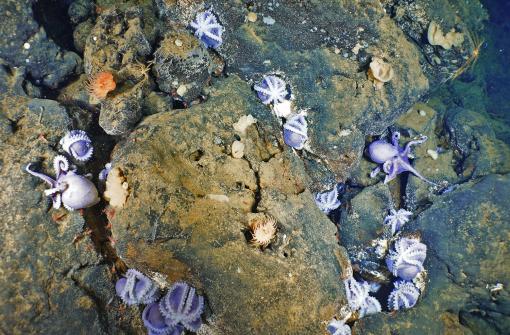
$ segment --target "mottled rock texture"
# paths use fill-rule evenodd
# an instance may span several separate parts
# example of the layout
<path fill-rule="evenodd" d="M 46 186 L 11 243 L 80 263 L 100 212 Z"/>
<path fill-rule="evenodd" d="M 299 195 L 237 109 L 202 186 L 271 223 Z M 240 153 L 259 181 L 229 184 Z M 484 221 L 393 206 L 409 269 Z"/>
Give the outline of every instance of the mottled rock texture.
<path fill-rule="evenodd" d="M 187 101 L 191 101 L 199 96 L 210 77 L 211 58 L 204 45 L 198 39 L 191 35 L 185 30 L 170 30 L 165 36 L 155 54 L 153 71 L 159 88 L 164 92 L 177 94 Z"/>
<path fill-rule="evenodd" d="M 131 193 L 123 209 L 117 209 L 111 221 L 118 254 L 132 267 L 161 273 L 170 281 L 185 279 L 198 288 L 207 299 L 208 313 L 213 313 L 215 326 L 225 334 L 316 334 L 322 331 L 324 322 L 331 318 L 345 301 L 339 263 L 346 260 L 345 252 L 336 242 L 335 227 L 315 205 L 312 194 L 306 189 L 309 181 L 299 157 L 284 145 L 278 124 L 267 107 L 260 104 L 248 85 L 234 75 L 216 84 L 207 102 L 176 113 L 160 113 L 146 118 L 130 136 L 116 147 L 113 154 L 113 166 L 121 169 L 127 180 Z M 248 221 L 252 212 L 262 212 L 274 216 L 278 222 L 277 240 L 263 251 L 249 244 Z M 233 126 L 243 115 L 253 115 L 259 122 L 248 127 L 245 134 L 235 132 Z M 236 159 L 231 156 L 231 143 L 239 139 L 245 144 L 244 158 Z"/>
<path fill-rule="evenodd" d="M 54 89 L 77 73 L 81 72 L 81 59 L 76 53 L 61 49 L 52 39 L 48 37 L 45 28 L 35 20 L 32 8 L 38 2 L 29 0 L 18 1 L 7 0 L 0 3 L 0 10 L 3 20 L 0 26 L 0 37 L 4 42 L 0 43 L 0 58 L 4 60 L 10 67 L 26 67 L 27 72 L 38 84 Z"/>
<path fill-rule="evenodd" d="M 428 247 L 427 258 L 424 265 L 428 273 L 427 287 L 421 299 L 413 309 L 395 315 L 379 314 L 371 317 L 369 322 L 357 323 L 353 331 L 360 334 L 466 334 L 504 334 L 510 326 L 510 298 L 506 290 L 491 293 L 490 289 L 499 282 L 508 288 L 510 275 L 510 252 L 508 244 L 508 229 L 510 177 L 506 175 L 489 175 L 479 180 L 464 184 L 455 191 L 436 200 L 432 206 L 421 213 L 415 221 L 404 227 L 404 231 L 421 231 L 423 241 Z"/>
<path fill-rule="evenodd" d="M 261 74 L 277 71 L 282 71 L 296 98 L 296 109 L 308 109 L 309 138 L 309 148 L 304 155 L 310 162 L 308 171 L 316 183 L 316 190 L 332 188 L 331 180 L 344 181 L 360 162 L 365 135 L 380 133 L 428 90 L 428 80 L 420 66 L 420 54 L 414 45 L 408 41 L 402 32 L 377 4 L 365 7 L 357 2 L 348 1 L 341 4 L 332 1 L 289 4 L 271 12 L 265 5 L 258 10 L 261 16 L 270 16 L 275 19 L 274 25 L 266 25 L 261 21 L 244 23 L 245 11 L 222 16 L 220 11 L 220 19 L 227 23 L 227 36 L 225 46 L 220 51 L 231 64 L 228 70 L 250 80 L 259 80 Z M 394 78 L 377 91 L 367 76 L 368 65 L 372 57 L 382 57 L 390 63 L 396 73 Z M 329 173 L 317 173 L 313 166 L 318 161 Z M 289 21 L 299 23 L 292 29 L 286 29 Z"/>
<path fill-rule="evenodd" d="M 0 184 L 2 191 L 0 197 L 0 212 L 2 216 L 2 225 L 0 237 L 0 282 L 1 288 L 0 329 L 7 334 L 102 334 L 123 333 L 122 329 L 132 331 L 131 319 L 139 323 L 132 310 L 120 314 L 118 301 L 108 302 L 115 296 L 110 270 L 97 253 L 93 243 L 87 235 L 83 235 L 86 220 L 77 212 L 68 212 L 64 209 L 50 210 L 50 204 L 43 192 L 48 186 L 23 170 L 31 161 L 37 169 L 52 175 L 52 162 L 58 142 L 67 130 L 71 122 L 64 108 L 55 101 L 2 96 L 0 107 Z"/>

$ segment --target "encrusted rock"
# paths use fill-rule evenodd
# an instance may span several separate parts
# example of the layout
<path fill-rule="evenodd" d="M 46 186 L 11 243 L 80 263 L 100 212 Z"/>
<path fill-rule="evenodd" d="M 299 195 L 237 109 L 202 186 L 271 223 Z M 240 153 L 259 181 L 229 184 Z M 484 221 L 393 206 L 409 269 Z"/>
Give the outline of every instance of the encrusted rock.
<path fill-rule="evenodd" d="M 143 270 L 161 272 L 169 281 L 186 280 L 206 297 L 207 305 L 211 307 L 213 318 L 223 334 L 255 333 L 266 334 L 317 334 L 323 330 L 323 320 L 330 320 L 344 301 L 344 291 L 339 278 L 342 272 L 339 260 L 345 258 L 343 249 L 338 246 L 335 235 L 336 228 L 315 205 L 313 195 L 305 189 L 308 182 L 301 160 L 284 145 L 279 125 L 269 109 L 259 103 L 248 85 L 235 76 L 231 76 L 217 85 L 208 101 L 175 114 L 163 112 L 147 117 L 122 145 L 118 146 L 113 155 L 113 165 L 121 168 L 130 182 L 133 192 L 122 209 L 111 219 L 117 252 L 129 265 Z M 272 216 L 277 222 L 278 233 L 263 251 L 250 245 L 251 237 L 247 231 L 249 219 L 254 212 Z M 245 145 L 243 160 L 230 157 L 229 146 L 236 133 L 232 126 L 242 115 L 252 115 L 258 120 L 257 127 L 248 127 L 242 141 Z"/>
<path fill-rule="evenodd" d="M 167 32 L 155 54 L 153 72 L 156 77 L 156 82 L 161 90 L 168 93 L 178 93 L 185 101 L 190 101 L 196 98 L 201 92 L 210 76 L 211 59 L 205 47 L 201 44 L 199 40 L 184 30 Z"/>
<path fill-rule="evenodd" d="M 429 250 L 424 266 L 428 273 L 427 289 L 411 312 L 393 315 L 379 314 L 372 316 L 370 322 L 358 323 L 353 327 L 353 333 L 387 335 L 396 333 L 421 335 L 432 334 L 504 334 L 510 325 L 510 319 L 503 311 L 510 309 L 510 296 L 506 291 L 492 294 L 489 286 L 501 282 L 506 287 L 506 278 L 510 278 L 510 249 L 504 238 L 508 233 L 507 219 L 510 214 L 507 200 L 510 196 L 510 176 L 506 175 L 489 175 L 475 182 L 469 182 L 436 200 L 434 204 L 420 214 L 417 219 L 404 228 L 410 231 L 421 230 L 422 240 Z"/>
<path fill-rule="evenodd" d="M 0 120 L 6 118 L 17 130 L 0 141 L 0 187 L 5 191 L 0 193 L 0 210 L 3 224 L 1 237 L 2 247 L 0 253 L 0 282 L 2 289 L 2 297 L 0 305 L 0 328 L 9 334 L 80 334 L 84 332 L 97 334 L 110 333 L 136 332 L 137 328 L 133 326 L 138 317 L 138 312 L 124 309 L 121 313 L 118 302 L 112 300 L 115 294 L 109 267 L 95 250 L 93 242 L 87 235 L 83 235 L 86 224 L 83 216 L 78 212 L 68 212 L 62 209 L 48 211 L 49 202 L 43 191 L 48 187 L 45 183 L 37 180 L 23 170 L 28 162 L 42 162 L 38 166 L 44 171 L 51 171 L 52 158 L 58 153 L 52 148 L 58 148 L 58 142 L 68 129 L 70 121 L 64 108 L 54 101 L 3 96 L 1 101 Z M 0 126 L 0 135 L 3 130 Z"/>
<path fill-rule="evenodd" d="M 124 10 L 114 8 L 104 11 L 99 17 L 95 25 L 87 39 L 84 52 L 84 65 L 86 75 L 92 75 L 104 71 L 115 71 L 120 78 L 137 78 L 141 75 L 139 65 L 151 52 L 151 46 L 148 39 L 145 35 L 143 29 L 142 10 L 137 7 L 132 7 Z"/>
<path fill-rule="evenodd" d="M 0 35 L 2 38 L 2 43 L 0 43 L 0 58 L 6 61 L 9 66 L 16 67 L 24 66 L 32 79 L 43 85 L 53 89 L 57 88 L 61 83 L 68 79 L 73 75 L 81 72 L 81 59 L 76 53 L 61 49 L 52 39 L 48 37 L 46 30 L 34 19 L 33 7 L 37 6 L 34 1 L 28 0 L 5 0 L 0 3 L 0 13 L 2 13 L 3 22 L 0 26 Z"/>
<path fill-rule="evenodd" d="M 143 93 L 142 87 L 138 85 L 104 101 L 101 106 L 101 110 L 99 120 L 99 124 L 107 134 L 114 135 L 122 135 L 128 133 L 142 117 L 142 110 L 141 108 Z"/>

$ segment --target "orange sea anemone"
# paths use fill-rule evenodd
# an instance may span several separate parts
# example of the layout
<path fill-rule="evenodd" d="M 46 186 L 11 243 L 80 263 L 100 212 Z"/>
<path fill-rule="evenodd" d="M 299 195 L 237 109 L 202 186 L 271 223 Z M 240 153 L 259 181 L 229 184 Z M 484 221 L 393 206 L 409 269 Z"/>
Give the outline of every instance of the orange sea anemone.
<path fill-rule="evenodd" d="M 112 91 L 116 88 L 116 84 L 113 76 L 111 72 L 99 72 L 91 77 L 88 81 L 86 85 L 89 91 L 90 95 L 98 100 L 102 100 L 106 98 L 108 92 Z"/>

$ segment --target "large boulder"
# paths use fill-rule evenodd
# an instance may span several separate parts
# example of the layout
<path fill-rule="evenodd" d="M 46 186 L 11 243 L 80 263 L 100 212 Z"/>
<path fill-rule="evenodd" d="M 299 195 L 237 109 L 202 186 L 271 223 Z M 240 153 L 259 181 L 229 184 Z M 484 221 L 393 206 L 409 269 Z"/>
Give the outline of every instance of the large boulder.
<path fill-rule="evenodd" d="M 188 280 L 203 293 L 207 301 L 209 321 L 224 334 L 250 333 L 255 334 L 317 334 L 324 330 L 324 322 L 329 320 L 346 301 L 340 276 L 346 260 L 345 250 L 336 244 L 335 227 L 316 206 L 307 186 L 309 181 L 300 158 L 283 143 L 280 127 L 268 108 L 260 104 L 248 85 L 234 75 L 215 85 L 207 102 L 176 113 L 166 112 L 147 117 L 124 142 L 119 143 L 113 153 L 113 167 L 120 170 L 130 194 L 121 209 L 118 204 L 110 218 L 118 255 L 131 267 L 159 273 L 169 281 Z M 275 240 L 264 251 L 250 244 L 249 219 L 262 213 L 277 219 L 278 234 Z M 233 158 L 232 143 L 239 140 L 244 146 L 243 158 Z M 249 114 L 259 121 L 243 129 L 237 121 Z"/>

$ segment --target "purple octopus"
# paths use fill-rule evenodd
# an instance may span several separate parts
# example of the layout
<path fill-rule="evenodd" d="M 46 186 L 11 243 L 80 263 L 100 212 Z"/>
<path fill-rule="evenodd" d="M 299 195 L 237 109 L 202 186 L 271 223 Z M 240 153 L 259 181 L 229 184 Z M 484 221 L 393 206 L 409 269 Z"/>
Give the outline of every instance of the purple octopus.
<path fill-rule="evenodd" d="M 85 131 L 79 130 L 72 130 L 65 135 L 59 142 L 63 149 L 67 153 L 77 160 L 82 161 L 86 161 L 90 159 L 93 153 L 93 148 L 90 139 Z"/>
<path fill-rule="evenodd" d="M 341 204 L 340 200 L 338 200 L 338 190 L 336 186 L 331 190 L 319 193 L 316 194 L 315 199 L 316 204 L 320 210 L 326 214 L 328 214 L 332 211 L 338 208 Z"/>
<path fill-rule="evenodd" d="M 398 281 L 394 283 L 394 289 L 391 293 L 388 299 L 388 308 L 391 310 L 395 310 L 408 309 L 414 306 L 419 298 L 420 292 L 418 288 L 411 282 L 405 281 Z"/>
<path fill-rule="evenodd" d="M 335 319 L 330 321 L 327 327 L 327 331 L 332 335 L 351 335 L 351 330 L 349 326 L 345 324 L 345 320 L 335 320 Z"/>
<path fill-rule="evenodd" d="M 190 23 L 190 25 L 195 31 L 195 35 L 208 47 L 216 49 L 223 43 L 222 36 L 224 29 L 222 25 L 218 23 L 217 19 L 215 15 L 212 11 L 208 10 L 208 11 L 197 13 L 195 20 Z"/>
<path fill-rule="evenodd" d="M 356 281 L 352 276 L 344 280 L 344 284 L 346 292 L 346 296 L 348 301 L 349 306 L 353 312 L 354 311 L 359 310 L 359 317 L 361 318 L 367 315 L 373 314 L 377 313 L 381 311 L 381 306 L 379 302 L 376 298 L 369 295 L 371 288 L 369 283 L 365 282 L 360 282 Z"/>
<path fill-rule="evenodd" d="M 392 235 L 393 235 L 401 229 L 409 220 L 409 218 L 413 213 L 404 209 L 400 209 L 397 211 L 394 209 L 390 209 L 390 214 L 386 216 L 383 223 L 391 228 L 391 231 Z"/>
<path fill-rule="evenodd" d="M 284 142 L 288 145 L 297 150 L 303 149 L 305 143 L 308 139 L 307 130 L 307 122 L 304 116 L 299 114 L 288 119 L 283 126 L 283 134 Z"/>
<path fill-rule="evenodd" d="M 203 297 L 196 294 L 194 288 L 183 282 L 178 282 L 173 285 L 165 296 L 161 300 L 159 304 L 159 308 L 167 325 L 173 327 L 183 326 L 190 331 L 196 332 L 202 325 L 201 316 L 204 306 L 204 301 Z"/>
<path fill-rule="evenodd" d="M 150 335 L 181 335 L 184 330 L 184 327 L 180 325 L 172 326 L 167 324 L 163 315 L 160 310 L 159 303 L 152 303 L 146 306 L 142 314 L 142 319 L 145 326 L 148 330 Z"/>
<path fill-rule="evenodd" d="M 386 259 L 386 263 L 390 271 L 396 276 L 408 281 L 413 280 L 420 272 L 424 270 L 423 263 L 426 257 L 427 248 L 425 244 L 421 243 L 418 239 L 402 237 L 395 242 L 394 247 L 389 253 Z"/>
<path fill-rule="evenodd" d="M 46 195 L 51 197 L 55 209 L 59 209 L 62 205 L 67 209 L 71 211 L 91 207 L 98 203 L 100 200 L 97 189 L 91 181 L 85 177 L 77 174 L 74 170 L 69 170 L 70 166 L 67 160 L 64 156 L 59 155 L 54 158 L 53 164 L 56 176 L 55 179 L 41 173 L 30 170 L 31 163 L 26 166 L 26 171 L 32 175 L 37 177 L 49 184 L 51 188 L 44 191 Z"/>
<path fill-rule="evenodd" d="M 373 170 L 370 175 L 373 179 L 381 170 L 381 166 L 383 171 L 387 174 L 384 181 L 385 184 L 394 179 L 399 174 L 407 171 L 412 173 L 422 180 L 433 185 L 437 185 L 437 184 L 425 178 L 411 166 L 409 160 L 411 153 L 411 147 L 414 145 L 420 144 L 426 141 L 427 137 L 423 136 L 418 140 L 410 141 L 403 147 L 399 146 L 400 132 L 392 132 L 392 143 L 388 143 L 387 141 L 380 139 L 373 142 L 368 146 L 368 153 L 371 160 L 380 165 Z"/>
<path fill-rule="evenodd" d="M 158 287 L 151 279 L 134 269 L 130 269 L 126 272 L 125 277 L 119 279 L 116 283 L 115 287 L 117 295 L 122 299 L 124 303 L 128 305 L 145 304 L 149 304 L 155 302 L 159 297 L 159 291 Z"/>
<path fill-rule="evenodd" d="M 281 103 L 286 100 L 289 94 L 286 83 L 280 78 L 273 75 L 263 76 L 263 80 L 259 84 L 254 86 L 254 88 L 263 104 L 267 105 L 271 103 L 276 104 Z"/>

